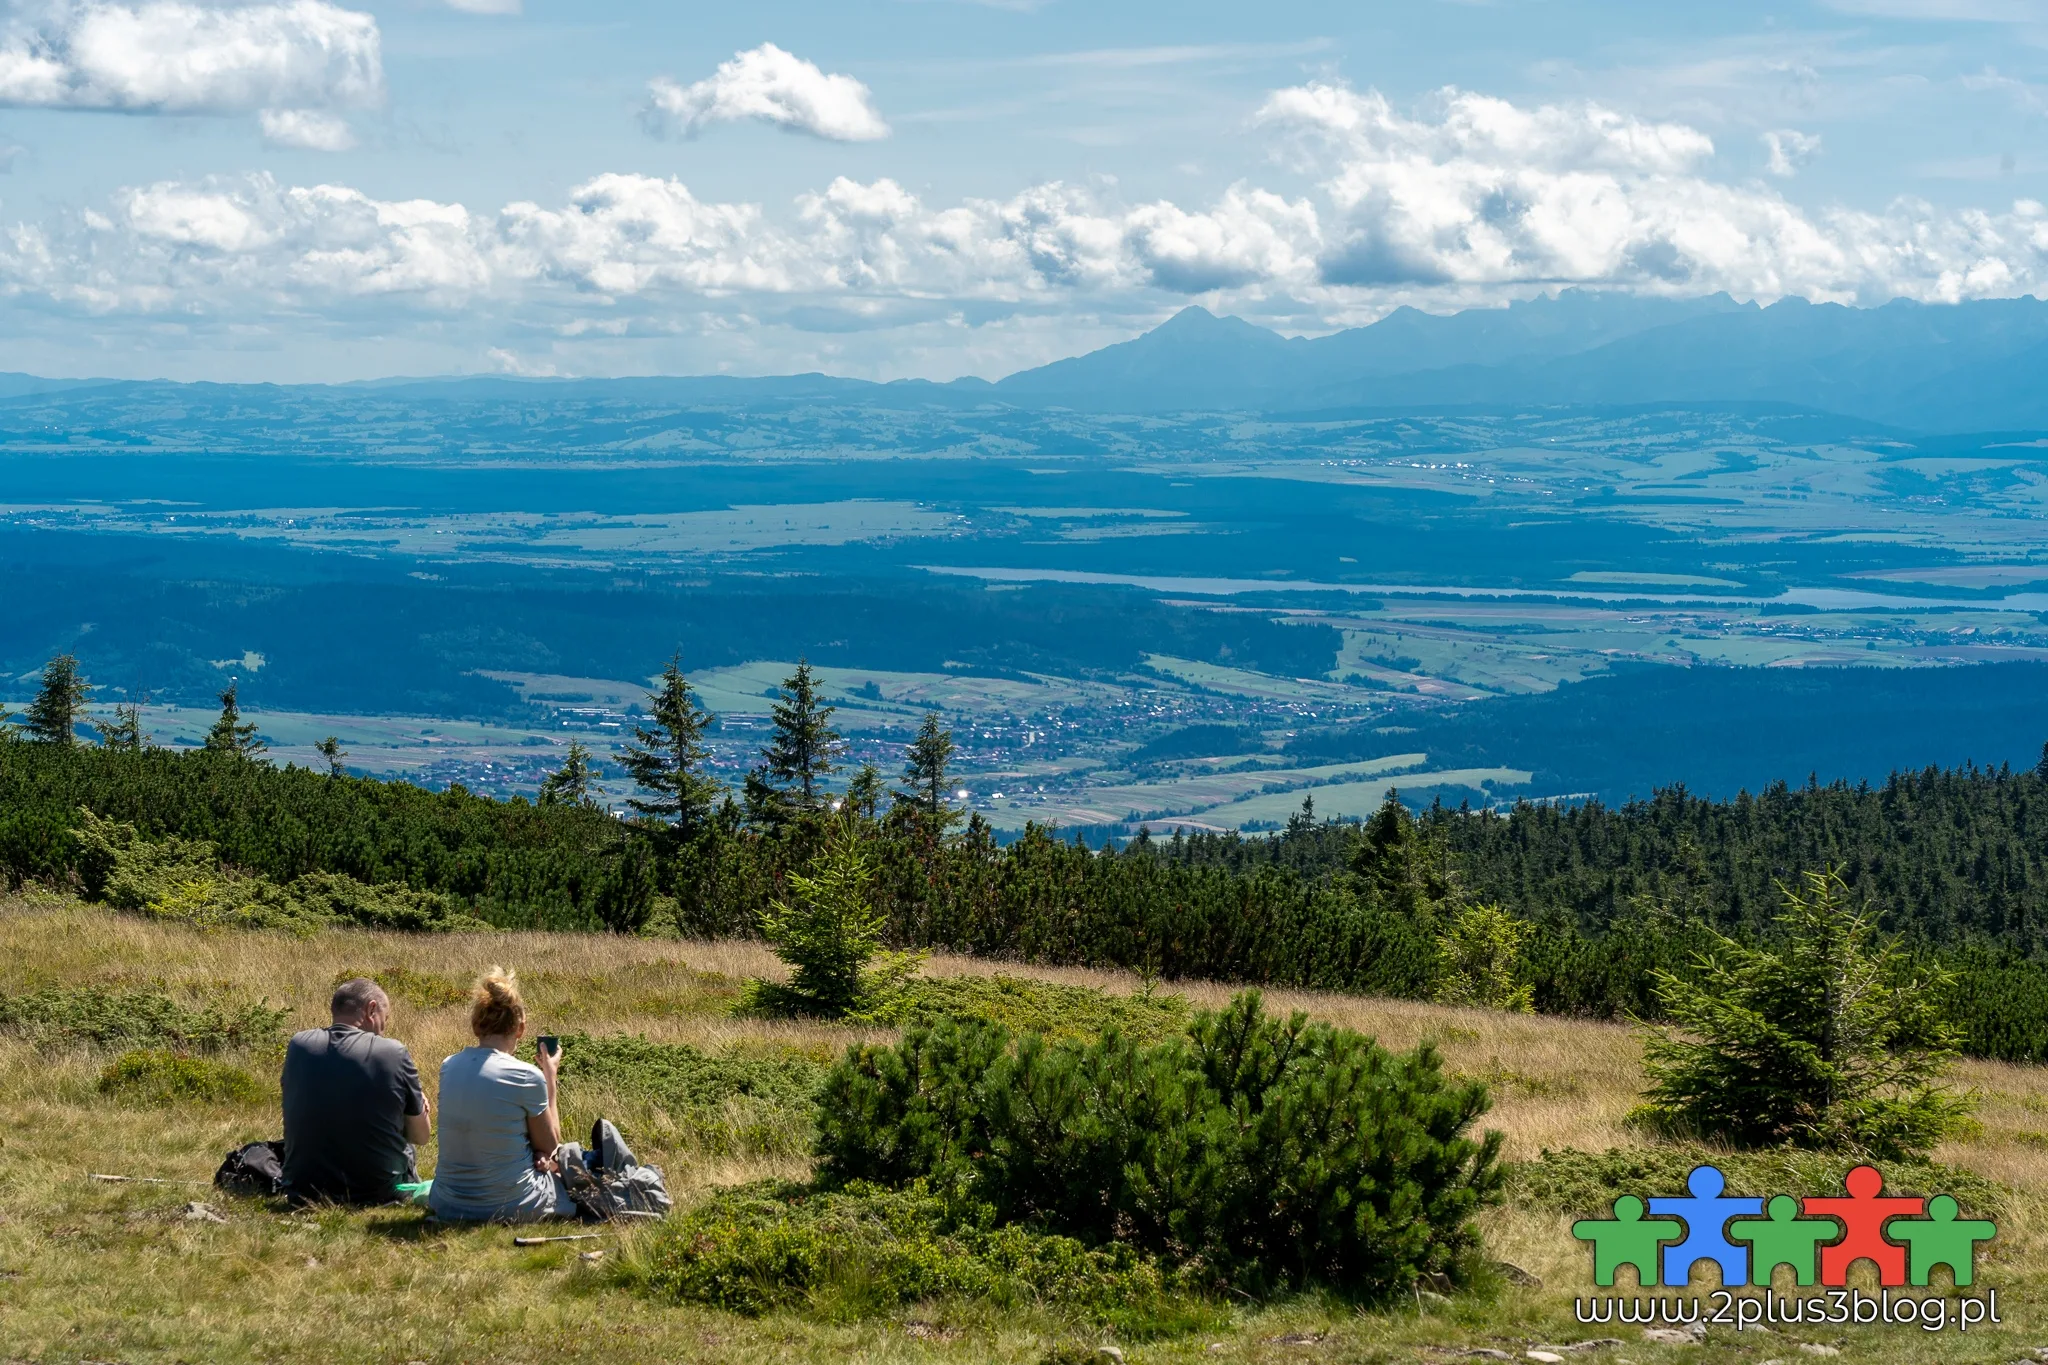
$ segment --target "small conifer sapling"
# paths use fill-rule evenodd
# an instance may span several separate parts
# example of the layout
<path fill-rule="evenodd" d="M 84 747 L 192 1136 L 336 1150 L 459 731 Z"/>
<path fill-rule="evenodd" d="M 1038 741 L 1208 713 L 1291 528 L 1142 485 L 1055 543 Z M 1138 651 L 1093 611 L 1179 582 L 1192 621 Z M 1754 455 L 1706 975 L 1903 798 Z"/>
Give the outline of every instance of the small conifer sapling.
<path fill-rule="evenodd" d="M 1953 980 L 1939 968 L 1916 967 L 1852 902 L 1848 885 L 1832 871 L 1806 874 L 1799 887 L 1785 887 L 1775 942 L 1753 947 L 1718 935 L 1690 978 L 1657 971 L 1658 998 L 1670 1023 L 1651 1030 L 1644 1053 L 1651 1085 L 1634 1119 L 1655 1129 L 1747 1147 L 1791 1145 L 1894 1158 L 1927 1152 L 1965 1117 L 1971 1104 L 1944 1083 L 1956 1050 L 1956 1034 L 1940 1003 L 1953 992 Z"/>
<path fill-rule="evenodd" d="M 597 805 L 594 795 L 596 780 L 589 749 L 576 740 L 572 740 L 562 766 L 544 778 L 539 789 L 538 803 L 543 806 L 570 805 L 592 807 Z"/>
<path fill-rule="evenodd" d="M 138 752 L 149 744 L 150 737 L 142 727 L 140 706 L 132 704 L 122 704 L 115 706 L 112 719 L 92 722 L 102 747 L 113 751 Z"/>

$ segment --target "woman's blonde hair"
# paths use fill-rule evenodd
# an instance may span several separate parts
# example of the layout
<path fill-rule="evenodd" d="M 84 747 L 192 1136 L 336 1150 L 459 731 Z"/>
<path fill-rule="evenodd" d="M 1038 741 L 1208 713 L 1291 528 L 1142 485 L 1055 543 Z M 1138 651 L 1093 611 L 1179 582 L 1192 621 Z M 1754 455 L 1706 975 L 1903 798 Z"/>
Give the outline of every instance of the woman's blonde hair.
<path fill-rule="evenodd" d="M 470 1020 L 471 1029 L 479 1039 L 490 1036 L 515 1034 L 527 1016 L 514 972 L 494 966 L 480 978 L 473 987 Z"/>

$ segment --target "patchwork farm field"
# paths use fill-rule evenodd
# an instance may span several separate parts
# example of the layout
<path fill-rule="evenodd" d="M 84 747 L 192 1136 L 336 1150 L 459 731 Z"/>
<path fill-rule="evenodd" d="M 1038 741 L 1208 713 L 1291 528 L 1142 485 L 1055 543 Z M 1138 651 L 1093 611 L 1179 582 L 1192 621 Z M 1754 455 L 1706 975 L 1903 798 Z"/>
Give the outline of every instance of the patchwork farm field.
<path fill-rule="evenodd" d="M 1487 1081 L 1513 1173 L 1508 1202 L 1482 1216 L 1485 1254 L 1541 1281 L 1499 1272 L 1449 1297 L 1423 1292 L 1367 1310 L 1321 1295 L 1211 1302 L 1177 1326 L 1121 1334 L 1048 1304 L 951 1298 L 877 1304 L 840 1291 L 753 1317 L 650 1292 L 643 1272 L 658 1230 L 601 1231 L 595 1240 L 517 1249 L 507 1228 L 437 1229 L 409 1210 L 287 1212 L 269 1201 L 223 1197 L 205 1183 L 225 1149 L 279 1132 L 275 1076 L 282 1034 L 324 1020 L 324 999 L 337 977 L 370 971 L 395 997 L 394 1035 L 409 1043 L 431 1091 L 438 1059 L 465 1044 L 463 986 L 492 963 L 519 969 L 538 1028 L 596 1039 L 622 1035 L 691 1047 L 736 1069 L 818 1067 L 853 1042 L 890 1040 L 894 1029 L 759 1022 L 730 1013 L 746 979 L 780 971 L 760 944 L 586 935 L 501 934 L 417 936 L 334 930 L 307 937 L 205 931 L 116 915 L 47 893 L 0 901 L 0 1322 L 0 1358 L 37 1361 L 208 1362 L 730 1361 L 1077 1362 L 1113 1342 L 1129 1362 L 1446 1362 L 1619 1338 L 1565 1359 L 1653 1362 L 1808 1360 L 1807 1346 L 1854 1361 L 2011 1361 L 2047 1340 L 2048 1071 L 1969 1062 L 1960 1077 L 1980 1095 L 1977 1127 L 1934 1153 L 1952 1180 L 1996 1205 L 2001 1235 L 1980 1263 L 1979 1283 L 1999 1289 L 2002 1326 L 1935 1338 L 1912 1328 L 1711 1329 L 1699 1345 L 1647 1341 L 1635 1327 L 1580 1327 L 1571 1302 L 1590 1288 L 1588 1255 L 1568 1234 L 1573 1216 L 1600 1215 L 1612 1194 L 1560 1151 L 1609 1152 L 1662 1170 L 1698 1153 L 1649 1144 L 1623 1123 L 1641 1084 L 1639 1039 L 1626 1027 L 1310 993 L 1271 991 L 1266 1001 L 1374 1035 L 1391 1048 L 1433 1043 L 1454 1071 Z M 736 1183 L 807 1174 L 809 1125 L 801 1111 L 737 1092 L 682 1102 L 618 1074 L 579 1074 L 565 1062 L 565 1127 L 574 1132 L 602 1113 L 619 1121 L 644 1158 L 664 1166 L 685 1209 Z M 144 1044 L 80 1005 L 148 996 L 193 1014 L 279 1009 L 277 1023 L 202 1053 L 215 1084 L 153 1089 L 125 1081 L 115 1057 Z M 1132 978 L 936 956 L 922 970 L 932 980 L 970 982 L 1007 972 L 1006 1000 L 1066 988 L 1064 1001 L 1163 1023 L 1227 1000 L 1226 986 L 1164 982 L 1149 997 Z"/>

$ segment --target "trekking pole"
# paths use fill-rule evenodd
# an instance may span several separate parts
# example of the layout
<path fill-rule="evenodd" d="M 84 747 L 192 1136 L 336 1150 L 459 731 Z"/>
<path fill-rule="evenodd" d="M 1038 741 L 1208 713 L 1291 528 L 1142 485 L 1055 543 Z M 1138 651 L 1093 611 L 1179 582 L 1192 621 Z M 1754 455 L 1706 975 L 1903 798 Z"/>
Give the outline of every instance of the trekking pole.
<path fill-rule="evenodd" d="M 585 1240 L 600 1240 L 600 1234 L 574 1234 L 570 1235 L 527 1237 L 515 1236 L 513 1243 L 515 1247 L 532 1247 L 551 1243 L 570 1242 Z"/>
<path fill-rule="evenodd" d="M 208 1181 L 184 1179 L 148 1177 L 88 1172 L 86 1177 L 92 1181 L 111 1183 L 144 1183 L 164 1185 L 211 1185 Z"/>

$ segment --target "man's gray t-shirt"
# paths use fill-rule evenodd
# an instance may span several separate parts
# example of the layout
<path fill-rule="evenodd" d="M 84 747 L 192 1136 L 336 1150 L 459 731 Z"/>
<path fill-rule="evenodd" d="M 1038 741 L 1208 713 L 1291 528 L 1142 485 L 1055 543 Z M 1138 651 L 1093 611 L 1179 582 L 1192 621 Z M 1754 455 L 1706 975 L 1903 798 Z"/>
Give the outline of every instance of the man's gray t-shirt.
<path fill-rule="evenodd" d="M 405 1138 L 405 1118 L 425 1113 L 425 1100 L 413 1062 L 404 1044 L 345 1025 L 299 1032 L 288 1044 L 282 1078 L 285 1151 L 283 1166 L 285 1187 L 295 1196 L 358 1203 L 387 1202 L 397 1197 L 396 1184 L 416 1179 L 413 1149 Z"/>
<path fill-rule="evenodd" d="M 437 1218 L 466 1221 L 523 1221 L 574 1213 L 575 1206 L 555 1177 L 537 1170 L 525 1120 L 544 1114 L 548 1104 L 545 1080 L 538 1068 L 497 1049 L 475 1046 L 448 1057 L 441 1066 L 439 1091 L 440 1123 L 438 1158 L 428 1205 Z"/>

